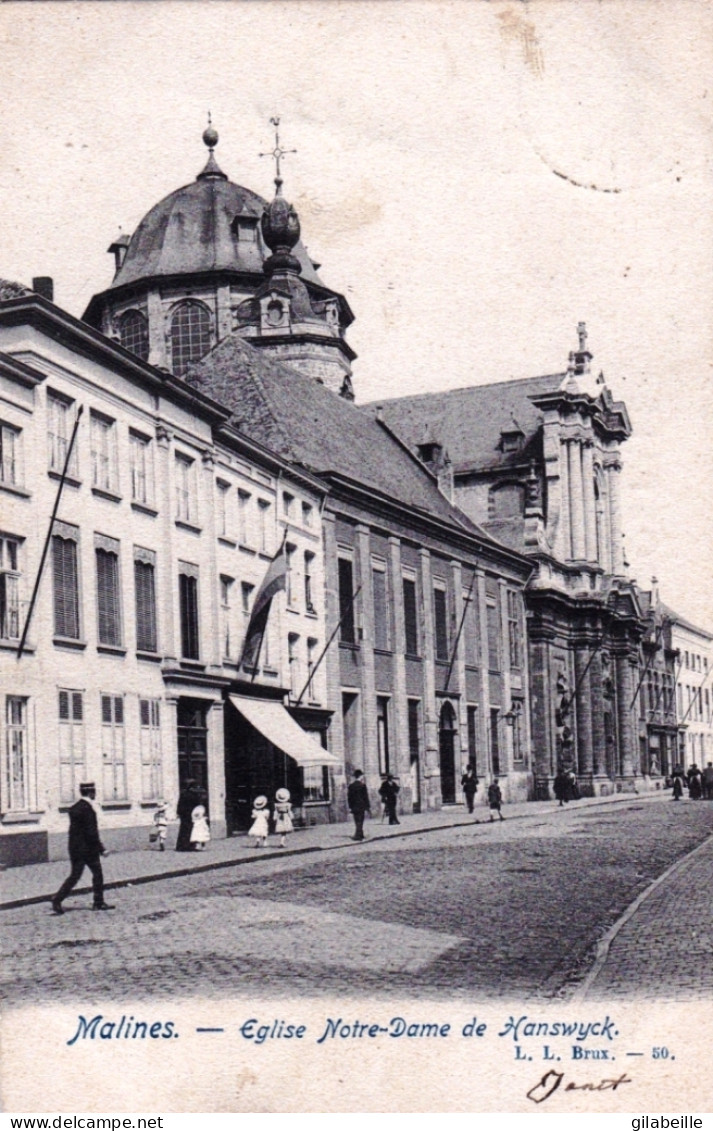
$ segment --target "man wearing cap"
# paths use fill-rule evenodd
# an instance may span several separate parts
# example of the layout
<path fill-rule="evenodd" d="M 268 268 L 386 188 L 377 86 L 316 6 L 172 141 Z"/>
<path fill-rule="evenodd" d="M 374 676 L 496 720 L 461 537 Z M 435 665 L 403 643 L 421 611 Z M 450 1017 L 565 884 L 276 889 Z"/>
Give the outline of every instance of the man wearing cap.
<path fill-rule="evenodd" d="M 70 874 L 52 900 L 52 909 L 55 914 L 63 914 L 62 902 L 79 881 L 86 865 L 91 870 L 93 882 L 93 910 L 110 910 L 114 907 L 104 902 L 103 874 L 100 857 L 107 854 L 99 837 L 97 817 L 93 802 L 96 796 L 95 782 L 85 782 L 80 784 L 80 798 L 69 810 L 69 853 L 71 865 Z"/>
<path fill-rule="evenodd" d="M 357 769 L 353 775 L 354 779 L 348 786 L 347 795 L 348 807 L 352 814 L 355 825 L 355 831 L 353 839 L 357 841 L 364 841 L 364 835 L 363 826 L 366 812 L 370 813 L 370 803 L 367 789 L 363 779 L 362 771 Z"/>

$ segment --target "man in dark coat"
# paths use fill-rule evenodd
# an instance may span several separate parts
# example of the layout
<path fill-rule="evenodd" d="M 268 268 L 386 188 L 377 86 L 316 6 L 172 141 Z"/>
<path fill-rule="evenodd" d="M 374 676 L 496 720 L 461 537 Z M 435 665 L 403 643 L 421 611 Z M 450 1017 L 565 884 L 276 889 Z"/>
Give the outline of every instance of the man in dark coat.
<path fill-rule="evenodd" d="M 62 902 L 78 882 L 86 865 L 91 870 L 93 882 L 93 910 L 110 910 L 114 907 L 104 902 L 103 874 L 100 857 L 107 854 L 99 837 L 97 817 L 92 803 L 97 795 L 94 782 L 80 783 L 80 798 L 68 811 L 70 820 L 68 845 L 71 868 L 70 874 L 52 900 L 52 910 L 57 914 L 63 914 Z"/>
<path fill-rule="evenodd" d="M 187 778 L 180 792 L 176 812 L 180 822 L 176 846 L 176 851 L 191 851 L 192 813 L 195 807 L 204 803 L 204 796 L 195 779 Z"/>
<path fill-rule="evenodd" d="M 354 819 L 355 826 L 354 841 L 364 841 L 364 836 L 363 826 L 366 812 L 370 813 L 370 803 L 367 789 L 365 784 L 362 780 L 363 775 L 361 770 L 354 770 L 354 780 L 348 785 L 347 796 L 348 806 Z"/>
<path fill-rule="evenodd" d="M 400 789 L 392 774 L 387 774 L 380 787 L 379 794 L 381 800 L 384 805 L 389 825 L 396 825 L 400 824 L 396 814 L 397 797 Z"/>
<path fill-rule="evenodd" d="M 472 814 L 474 810 L 474 801 L 478 786 L 478 779 L 474 764 L 470 762 L 467 767 L 461 778 L 461 785 L 465 798 L 468 812 Z"/>

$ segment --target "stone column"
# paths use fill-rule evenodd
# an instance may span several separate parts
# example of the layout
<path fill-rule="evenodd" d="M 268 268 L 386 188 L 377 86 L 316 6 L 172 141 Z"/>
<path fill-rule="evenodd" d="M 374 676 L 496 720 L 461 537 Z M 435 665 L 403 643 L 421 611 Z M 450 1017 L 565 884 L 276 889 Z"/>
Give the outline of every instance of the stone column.
<path fill-rule="evenodd" d="M 424 803 L 427 808 L 441 808 L 439 744 L 439 715 L 435 692 L 435 663 L 433 629 L 431 562 L 428 549 L 420 548 L 419 553 L 421 569 L 422 609 L 422 618 L 420 626 L 420 637 L 422 645 L 423 679 L 424 694 L 423 698 L 424 736 L 425 741 L 423 775 L 424 793 Z"/>
<path fill-rule="evenodd" d="M 634 749 L 635 735 L 633 724 L 631 703 L 633 690 L 632 667 L 628 655 L 616 656 L 616 666 L 619 752 L 618 776 L 626 781 L 633 781 L 635 772 L 634 768 L 636 752 Z"/>
<path fill-rule="evenodd" d="M 597 561 L 597 537 L 596 508 L 594 492 L 594 477 L 593 444 L 588 438 L 582 446 L 582 464 L 584 503 L 586 560 L 593 563 Z"/>
<path fill-rule="evenodd" d="M 158 452 L 157 485 L 156 497 L 161 501 L 160 521 L 162 530 L 161 551 L 157 556 L 157 574 L 156 581 L 159 648 L 163 655 L 164 665 L 176 666 L 179 647 L 176 637 L 175 612 L 175 596 L 177 586 L 174 541 L 175 528 L 174 521 L 175 502 L 172 452 L 171 448 L 172 432 L 160 424 L 156 431 Z"/>
<path fill-rule="evenodd" d="M 507 615 L 507 583 L 501 578 L 498 582 L 502 651 L 501 679 L 502 693 L 502 707 L 501 718 L 511 709 L 512 703 L 509 634 L 509 627 Z M 501 726 L 501 748 L 504 755 L 501 759 L 501 770 L 507 777 L 513 769 L 513 728 L 504 722 Z"/>
<path fill-rule="evenodd" d="M 601 656 L 598 650 L 592 660 L 589 673 L 590 694 L 592 725 L 593 764 L 593 773 L 595 777 L 605 777 L 607 771 L 605 732 L 604 727 L 603 680 Z"/>
<path fill-rule="evenodd" d="M 225 812 L 226 789 L 225 780 L 224 702 L 219 699 L 212 702 L 208 715 L 208 783 L 210 804 L 211 831 L 213 836 L 224 837 L 226 833 Z"/>
<path fill-rule="evenodd" d="M 569 561 L 572 557 L 569 462 L 569 444 L 568 440 L 561 440 L 560 445 L 559 471 L 560 485 L 560 515 L 559 520 L 558 545 L 559 555 L 563 561 Z"/>
<path fill-rule="evenodd" d="M 489 667 L 487 605 L 486 584 L 484 572 L 481 568 L 476 568 L 476 575 L 477 579 L 474 589 L 474 597 L 478 602 L 481 685 L 481 747 L 486 753 L 485 773 L 489 776 L 492 770 L 490 727 L 490 690 Z"/>
<path fill-rule="evenodd" d="M 463 628 L 460 635 L 455 653 L 448 688 L 449 692 L 460 691 L 460 698 L 458 704 L 458 746 L 460 753 L 460 762 L 456 762 L 457 790 L 461 763 L 464 767 L 468 761 L 467 738 L 467 707 L 465 691 L 465 657 Z M 463 620 L 464 602 L 462 575 L 462 567 L 460 562 L 451 560 L 451 581 L 453 596 L 454 622 L 451 634 L 451 655 L 455 646 L 456 636 Z"/>
<path fill-rule="evenodd" d="M 214 455 L 210 450 L 203 450 L 202 457 L 204 472 L 202 485 L 203 491 L 203 513 L 202 524 L 207 540 L 208 577 L 201 580 L 202 601 L 205 608 L 206 592 L 208 596 L 208 618 L 209 638 L 206 642 L 205 630 L 201 634 L 201 646 L 206 650 L 202 653 L 209 667 L 220 670 L 222 666 L 222 640 L 219 603 L 219 583 L 217 565 L 215 498 Z"/>
<path fill-rule="evenodd" d="M 357 625 L 361 625 L 359 642 L 362 672 L 362 726 L 364 750 L 364 771 L 367 777 L 367 784 L 372 797 L 380 785 L 376 720 L 376 694 L 374 660 L 374 639 L 370 539 L 370 527 L 359 523 L 356 527 L 356 540 L 355 551 L 358 558 L 358 575 L 362 588 L 355 607 Z"/>
<path fill-rule="evenodd" d="M 585 557 L 585 540 L 584 505 L 582 475 L 582 457 L 581 442 L 577 440 L 572 440 L 569 445 L 570 497 L 570 515 L 572 534 L 572 555 L 575 561 L 582 561 Z"/>
<path fill-rule="evenodd" d="M 608 494 L 609 500 L 609 517 L 611 560 L 611 568 L 613 573 L 620 576 L 624 573 L 619 484 L 619 475 L 621 468 L 621 463 L 617 460 L 608 464 L 607 471 Z"/>
<path fill-rule="evenodd" d="M 583 780 L 586 792 L 592 792 L 593 756 L 593 733 L 591 699 L 592 693 L 590 680 L 591 664 L 587 670 L 587 665 L 590 658 L 590 648 L 576 648 L 574 656 L 575 670 L 575 684 L 577 691 L 575 703 L 576 715 L 577 763 L 578 776 Z"/>
<path fill-rule="evenodd" d="M 394 771 L 401 776 L 401 804 L 406 811 L 411 811 L 413 802 L 410 783 L 410 760 L 405 667 L 405 634 L 402 586 L 400 540 L 394 536 L 389 536 L 389 583 L 393 616 L 394 639 L 392 644 L 394 685 L 392 718 L 394 723 L 395 754 Z"/>

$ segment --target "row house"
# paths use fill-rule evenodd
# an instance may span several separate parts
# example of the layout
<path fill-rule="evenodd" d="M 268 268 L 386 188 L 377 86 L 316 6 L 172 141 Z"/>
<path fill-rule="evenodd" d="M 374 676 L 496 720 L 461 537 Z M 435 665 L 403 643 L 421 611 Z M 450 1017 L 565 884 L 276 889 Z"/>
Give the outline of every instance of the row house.
<path fill-rule="evenodd" d="M 713 760 L 713 689 L 710 684 L 713 674 L 713 634 L 693 624 L 669 609 L 672 641 L 678 657 L 676 672 L 676 701 L 679 735 L 678 763 L 686 770 L 693 765 L 703 768 Z"/>
<path fill-rule="evenodd" d="M 163 796 L 173 803 L 185 778 L 194 777 L 205 787 L 214 834 L 237 825 L 236 765 L 243 758 L 240 704 L 264 695 L 271 699 L 279 726 L 297 725 L 282 704 L 300 701 L 300 721 L 317 736 L 311 739 L 313 757 L 327 725 L 325 671 L 311 674 L 305 696 L 299 693 L 325 641 L 321 523 L 323 490 L 313 477 L 296 471 L 228 424 L 228 412 L 172 375 L 152 367 L 39 296 L 11 285 L 3 288 L 0 309 L 0 663 L 2 667 L 2 776 L 0 780 L 0 851 L 5 862 L 53 858 L 65 852 L 66 808 L 75 800 L 79 780 L 95 779 L 108 844 L 119 846 L 142 842 L 156 801 Z M 289 567 L 286 592 L 278 594 L 257 655 L 242 655 L 253 602 L 273 556 L 284 543 Z M 323 767 L 295 765 L 291 778 L 296 804 L 324 808 Z M 36 580 L 38 585 L 31 622 L 27 618 Z M 61 479 L 57 516 L 51 521 Z"/>

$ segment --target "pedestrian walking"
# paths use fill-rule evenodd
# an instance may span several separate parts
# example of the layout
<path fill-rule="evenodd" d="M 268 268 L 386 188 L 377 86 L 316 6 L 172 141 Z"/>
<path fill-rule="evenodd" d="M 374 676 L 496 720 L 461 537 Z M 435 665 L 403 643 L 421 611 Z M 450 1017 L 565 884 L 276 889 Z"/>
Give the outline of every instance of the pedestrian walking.
<path fill-rule="evenodd" d="M 568 783 L 566 775 L 560 767 L 555 777 L 553 783 L 553 788 L 555 796 L 561 808 L 569 799 Z"/>
<path fill-rule="evenodd" d="M 683 792 L 683 783 L 681 775 L 678 773 L 674 773 L 672 788 L 673 792 L 673 800 L 676 801 L 681 799 Z"/>
<path fill-rule="evenodd" d="M 496 776 L 488 788 L 488 801 L 490 812 L 490 821 L 494 821 L 494 813 L 497 812 L 501 821 L 504 820 L 501 809 L 502 805 L 502 793 Z"/>
<path fill-rule="evenodd" d="M 567 796 L 567 800 L 576 800 L 580 799 L 580 795 L 576 775 L 571 768 L 566 774 L 566 779 L 567 783 L 566 788 Z"/>
<path fill-rule="evenodd" d="M 713 762 L 709 761 L 702 773 L 702 782 L 704 794 L 704 798 L 708 800 L 713 800 Z"/>
<path fill-rule="evenodd" d="M 192 823 L 192 827 L 190 841 L 192 848 L 196 851 L 203 851 L 210 840 L 210 829 L 207 817 L 205 806 L 201 804 L 194 808 L 191 815 Z"/>
<path fill-rule="evenodd" d="M 153 830 L 150 834 L 150 840 L 157 843 L 159 852 L 164 852 L 168 826 L 167 803 L 163 800 L 159 800 L 153 816 Z"/>
<path fill-rule="evenodd" d="M 204 801 L 204 795 L 197 782 L 194 778 L 187 778 L 181 790 L 176 808 L 176 812 L 180 822 L 176 845 L 176 851 L 183 852 L 194 850 L 191 841 L 191 836 L 193 824 L 192 815 L 194 808 Z"/>
<path fill-rule="evenodd" d="M 253 802 L 252 818 L 253 822 L 249 831 L 248 835 L 255 837 L 254 848 L 261 847 L 266 845 L 269 829 L 269 811 L 267 807 L 267 798 L 260 794 Z"/>
<path fill-rule="evenodd" d="M 464 772 L 461 779 L 461 785 L 464 795 L 468 813 L 472 814 L 474 811 L 474 801 L 478 786 L 478 780 L 476 771 L 473 763 L 469 763 Z"/>
<path fill-rule="evenodd" d="M 275 831 L 280 835 L 280 847 L 286 847 L 286 836 L 292 832 L 294 827 L 292 817 L 291 799 L 290 792 L 285 788 L 281 788 L 276 791 L 275 798 Z"/>
<path fill-rule="evenodd" d="M 400 787 L 390 772 L 384 779 L 379 789 L 379 795 L 384 806 L 385 813 L 388 817 L 388 821 L 389 825 L 396 825 L 400 824 L 396 812 L 397 798 L 400 791 Z"/>
<path fill-rule="evenodd" d="M 348 785 L 347 796 L 348 808 L 352 814 L 355 825 L 355 831 L 352 839 L 356 841 L 364 841 L 364 835 L 363 826 L 366 813 L 371 813 L 370 804 L 367 788 L 362 779 L 363 777 L 362 771 L 357 769 L 353 774 L 354 780 Z"/>
<path fill-rule="evenodd" d="M 104 881 L 100 857 L 108 854 L 99 837 L 97 816 L 93 803 L 96 797 L 95 782 L 83 782 L 79 786 L 80 797 L 69 810 L 69 836 L 68 845 L 71 868 L 70 874 L 52 899 L 52 909 L 55 914 L 63 914 L 62 902 L 78 882 L 86 865 L 92 873 L 93 889 L 93 909 L 99 911 L 112 910 L 113 906 L 106 903 L 104 899 Z"/>
<path fill-rule="evenodd" d="M 688 771 L 687 776 L 689 794 L 689 798 L 693 800 L 702 798 L 702 784 L 701 773 L 695 762 Z"/>

